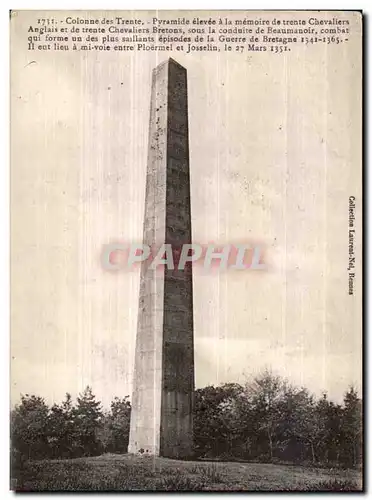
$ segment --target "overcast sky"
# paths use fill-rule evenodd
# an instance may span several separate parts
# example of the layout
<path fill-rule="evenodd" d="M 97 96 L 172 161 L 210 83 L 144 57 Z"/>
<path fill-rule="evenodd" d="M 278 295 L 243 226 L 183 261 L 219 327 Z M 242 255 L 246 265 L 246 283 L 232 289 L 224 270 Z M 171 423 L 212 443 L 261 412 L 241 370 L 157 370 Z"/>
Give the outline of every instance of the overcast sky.
<path fill-rule="evenodd" d="M 269 271 L 231 271 L 194 275 L 194 305 L 196 386 L 240 381 L 267 368 L 319 394 L 325 390 L 338 401 L 349 384 L 361 385 L 361 269 L 356 278 L 356 296 L 348 296 L 348 197 L 356 196 L 357 251 L 361 242 L 360 136 L 360 81 L 354 77 L 361 63 L 352 37 L 349 45 L 302 47 L 286 55 L 213 53 L 185 55 L 170 54 L 188 70 L 192 225 L 193 240 L 197 243 L 259 241 L 266 247 Z M 67 390 L 74 396 L 88 384 L 106 406 L 113 397 L 131 394 L 138 302 L 139 272 L 109 273 L 100 267 L 101 246 L 111 241 L 138 241 L 142 239 L 151 75 L 152 69 L 166 58 L 165 53 L 87 53 L 31 53 L 18 49 L 12 57 L 12 402 L 18 401 L 20 392 L 43 395 L 49 402 L 61 400 Z M 24 46 L 26 17 L 13 27 L 13 46 Z"/>

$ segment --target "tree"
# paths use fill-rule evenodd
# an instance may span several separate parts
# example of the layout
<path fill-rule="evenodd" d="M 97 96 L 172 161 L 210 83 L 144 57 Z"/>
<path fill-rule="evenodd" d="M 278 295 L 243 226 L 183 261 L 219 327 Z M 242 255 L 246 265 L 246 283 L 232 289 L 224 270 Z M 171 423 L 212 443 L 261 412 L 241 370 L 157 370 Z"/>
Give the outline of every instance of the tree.
<path fill-rule="evenodd" d="M 344 450 L 349 458 L 350 465 L 356 466 L 361 461 L 362 431 L 362 403 L 355 388 L 351 386 L 344 396 L 344 407 L 342 421 L 343 434 Z"/>
<path fill-rule="evenodd" d="M 319 420 L 316 408 L 316 403 L 313 395 L 311 395 L 307 389 L 303 388 L 299 389 L 290 385 L 285 391 L 282 411 L 283 415 L 282 432 L 285 443 L 296 445 L 294 458 L 302 460 L 310 453 L 311 459 L 314 463 L 316 460 L 316 449 L 318 441 L 323 434 L 323 428 Z"/>
<path fill-rule="evenodd" d="M 128 448 L 130 425 L 131 406 L 128 395 L 122 399 L 115 397 L 111 404 L 111 411 L 108 417 L 109 438 L 107 444 L 107 450 L 116 453 L 126 453 Z"/>
<path fill-rule="evenodd" d="M 21 404 L 16 406 L 13 411 L 11 417 L 11 432 L 12 446 L 18 450 L 22 456 L 28 459 L 35 458 L 43 458 L 47 457 L 49 453 L 48 438 L 48 420 L 49 410 L 43 398 L 27 394 L 21 397 Z"/>
<path fill-rule="evenodd" d="M 238 384 L 225 384 L 219 387 L 209 386 L 195 391 L 194 412 L 194 441 L 196 450 L 199 455 L 206 455 L 219 456 L 224 453 L 230 453 L 240 431 L 237 402 L 239 395 L 243 394 L 243 387 Z"/>
<path fill-rule="evenodd" d="M 76 445 L 75 442 L 74 410 L 70 393 L 66 393 L 66 399 L 59 405 L 55 404 L 52 406 L 49 418 L 49 435 L 48 437 L 52 455 L 55 457 L 70 457 L 74 455 Z"/>
<path fill-rule="evenodd" d="M 99 454 L 102 450 L 97 434 L 102 424 L 103 415 L 101 407 L 101 403 L 96 400 L 91 388 L 87 386 L 83 393 L 77 398 L 77 404 L 73 411 L 73 415 L 75 427 L 75 439 L 77 444 L 80 449 L 80 454 L 86 456 Z"/>
<path fill-rule="evenodd" d="M 250 404 L 251 410 L 254 415 L 254 426 L 252 430 L 263 443 L 266 443 L 266 449 L 271 461 L 274 457 L 274 452 L 278 442 L 278 435 L 283 418 L 283 403 L 286 386 L 286 381 L 277 376 L 273 375 L 270 371 L 266 370 L 254 379 L 252 383 L 246 385 L 245 392 Z"/>

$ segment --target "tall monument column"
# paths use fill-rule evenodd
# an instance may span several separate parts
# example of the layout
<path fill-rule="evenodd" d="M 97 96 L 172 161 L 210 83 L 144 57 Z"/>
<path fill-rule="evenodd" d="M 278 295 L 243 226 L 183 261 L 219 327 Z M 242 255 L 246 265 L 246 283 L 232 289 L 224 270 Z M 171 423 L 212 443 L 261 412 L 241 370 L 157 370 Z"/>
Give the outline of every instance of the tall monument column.
<path fill-rule="evenodd" d="M 192 456 L 193 443 L 192 428 L 192 406 L 194 386 L 193 298 L 192 271 L 190 266 L 183 270 L 161 269 L 151 270 L 149 260 L 141 263 L 141 275 L 131 418 L 129 448 L 129 453 L 143 453 L 174 458 L 184 458 Z M 165 243 L 170 243 L 174 249 L 191 242 L 190 187 L 188 127 L 187 70 L 170 58 L 153 70 L 152 83 L 144 228 L 143 242 L 155 250 Z"/>

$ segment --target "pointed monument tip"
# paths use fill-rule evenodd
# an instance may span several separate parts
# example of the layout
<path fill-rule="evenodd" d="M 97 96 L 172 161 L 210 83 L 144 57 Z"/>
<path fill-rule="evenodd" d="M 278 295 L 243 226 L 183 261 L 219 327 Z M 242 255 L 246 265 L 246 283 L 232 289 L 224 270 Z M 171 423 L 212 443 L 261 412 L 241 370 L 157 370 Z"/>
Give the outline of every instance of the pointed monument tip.
<path fill-rule="evenodd" d="M 170 57 L 169 58 L 165 60 L 159 64 L 154 68 L 154 72 L 155 71 L 168 64 L 169 66 L 170 64 L 178 66 L 180 68 L 181 68 L 186 71 L 186 68 L 179 63 L 174 59 Z"/>
<path fill-rule="evenodd" d="M 168 62 L 176 65 L 181 67 L 181 68 L 185 69 L 184 66 L 183 66 L 174 59 L 170 57 L 169 56 Z"/>

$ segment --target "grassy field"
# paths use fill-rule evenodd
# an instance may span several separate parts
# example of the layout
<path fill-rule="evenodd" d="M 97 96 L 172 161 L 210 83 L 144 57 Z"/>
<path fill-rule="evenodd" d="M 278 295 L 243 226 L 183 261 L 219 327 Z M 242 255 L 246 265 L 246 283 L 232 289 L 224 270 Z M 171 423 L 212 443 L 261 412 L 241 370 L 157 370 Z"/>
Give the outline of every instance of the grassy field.
<path fill-rule="evenodd" d="M 105 455 L 97 457 L 63 460 L 48 460 L 27 462 L 20 477 L 13 481 L 12 488 L 21 491 L 123 491 L 127 490 L 170 491 L 294 491 L 353 491 L 361 489 L 361 476 L 357 471 L 349 470 L 324 469 L 298 466 L 250 463 L 181 461 L 162 458 L 142 457 L 127 455 Z"/>

